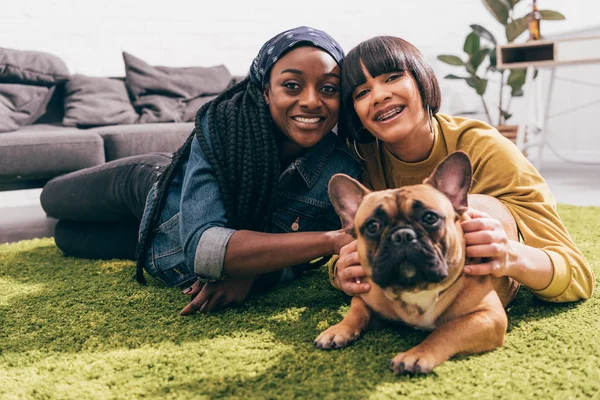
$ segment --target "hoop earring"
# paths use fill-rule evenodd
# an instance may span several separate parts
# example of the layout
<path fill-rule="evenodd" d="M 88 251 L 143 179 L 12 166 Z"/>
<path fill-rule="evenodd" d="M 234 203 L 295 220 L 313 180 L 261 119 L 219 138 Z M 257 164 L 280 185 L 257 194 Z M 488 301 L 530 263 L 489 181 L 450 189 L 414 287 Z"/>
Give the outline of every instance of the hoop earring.
<path fill-rule="evenodd" d="M 375 158 L 377 153 L 379 153 L 379 142 L 377 138 L 376 139 L 376 146 L 377 148 L 376 153 L 374 153 L 372 157 L 368 159 L 363 158 L 359 152 L 356 145 L 356 140 L 353 141 L 354 150 L 359 158 L 364 161 L 369 161 Z"/>
<path fill-rule="evenodd" d="M 434 132 L 433 125 L 433 114 L 429 105 L 425 108 L 427 108 L 428 120 L 430 128 L 430 132 L 433 136 Z"/>

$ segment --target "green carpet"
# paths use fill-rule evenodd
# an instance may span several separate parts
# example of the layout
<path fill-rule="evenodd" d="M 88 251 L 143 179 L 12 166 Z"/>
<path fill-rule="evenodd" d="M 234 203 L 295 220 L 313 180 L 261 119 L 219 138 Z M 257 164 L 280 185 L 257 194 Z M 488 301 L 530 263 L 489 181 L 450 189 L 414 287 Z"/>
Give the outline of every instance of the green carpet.
<path fill-rule="evenodd" d="M 321 330 L 339 321 L 348 308 L 349 300 L 341 293 L 330 287 L 324 270 L 310 272 L 299 281 L 250 298 L 241 308 L 212 314 L 181 318 L 177 313 L 188 302 L 179 289 L 165 289 L 154 282 L 140 287 L 133 279 L 134 263 L 119 261 L 91 261 L 63 257 L 50 238 L 0 245 L 0 399 L 170 398 L 240 398 L 373 399 L 403 397 L 418 399 L 437 398 L 536 398 L 543 399 L 600 398 L 600 295 L 596 292 L 591 300 L 577 304 L 555 305 L 536 301 L 528 291 L 522 289 L 509 310 L 509 330 L 504 347 L 490 353 L 450 360 L 438 367 L 432 376 L 396 377 L 387 369 L 391 357 L 421 341 L 427 333 L 408 328 L 387 326 L 371 329 L 355 344 L 346 349 L 326 352 L 314 349 L 311 342 Z M 575 240 L 600 277 L 600 208 L 560 206 L 559 211 Z"/>

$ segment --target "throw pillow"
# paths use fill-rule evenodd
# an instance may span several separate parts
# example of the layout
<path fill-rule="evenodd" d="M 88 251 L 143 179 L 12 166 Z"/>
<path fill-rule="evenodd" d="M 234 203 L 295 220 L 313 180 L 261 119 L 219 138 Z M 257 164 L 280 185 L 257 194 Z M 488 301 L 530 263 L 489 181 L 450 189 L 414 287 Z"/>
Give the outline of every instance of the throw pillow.
<path fill-rule="evenodd" d="M 64 114 L 63 125 L 70 126 L 85 127 L 135 123 L 139 117 L 132 105 L 125 84 L 122 80 L 100 77 L 93 77 L 77 74 L 72 76 L 65 86 Z"/>
<path fill-rule="evenodd" d="M 18 129 L 23 126 L 33 123 L 43 114 L 55 88 L 51 88 L 43 86 L 39 86 L 16 84 L 0 84 L 0 133 L 13 131 Z"/>
<path fill-rule="evenodd" d="M 219 94 L 226 89 L 232 80 L 232 76 L 224 65 L 209 67 L 174 67 L 152 66 L 140 59 L 126 52 L 122 52 L 125 65 L 126 85 L 133 99 L 133 105 L 140 115 L 140 122 L 177 122 L 184 121 L 184 115 L 186 108 L 186 102 L 199 97 Z"/>
<path fill-rule="evenodd" d="M 0 82 L 5 83 L 11 83 L 30 84 L 48 86 L 67 80 L 70 74 L 68 69 L 63 60 L 56 56 L 48 53 L 35 51 L 26 51 L 3 48 L 0 48 Z"/>
<path fill-rule="evenodd" d="M 211 100 L 217 97 L 219 95 L 212 95 L 208 96 L 203 96 L 189 100 L 185 100 L 185 107 L 182 118 L 185 122 L 195 121 L 196 114 L 199 109 L 206 103 Z"/>

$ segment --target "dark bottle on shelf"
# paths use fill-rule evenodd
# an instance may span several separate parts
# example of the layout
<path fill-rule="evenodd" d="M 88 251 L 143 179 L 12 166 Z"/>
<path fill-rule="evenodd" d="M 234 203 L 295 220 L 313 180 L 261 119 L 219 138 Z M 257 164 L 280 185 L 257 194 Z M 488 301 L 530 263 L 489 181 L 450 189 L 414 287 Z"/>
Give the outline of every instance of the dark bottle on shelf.
<path fill-rule="evenodd" d="M 533 0 L 532 11 L 529 17 L 529 21 L 528 28 L 530 36 L 529 35 L 529 40 L 541 40 L 540 28 L 541 14 L 538 10 L 537 5 L 537 0 Z"/>

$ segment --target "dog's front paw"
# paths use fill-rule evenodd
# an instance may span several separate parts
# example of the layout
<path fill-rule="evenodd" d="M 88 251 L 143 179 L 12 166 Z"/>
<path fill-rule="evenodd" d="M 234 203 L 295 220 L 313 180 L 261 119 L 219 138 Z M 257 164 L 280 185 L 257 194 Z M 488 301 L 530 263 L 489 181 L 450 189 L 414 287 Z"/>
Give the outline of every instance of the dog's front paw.
<path fill-rule="evenodd" d="M 341 349 L 359 338 L 360 334 L 360 330 L 341 323 L 329 328 L 323 332 L 315 339 L 314 344 L 315 347 L 321 349 Z"/>
<path fill-rule="evenodd" d="M 390 362 L 390 369 L 396 374 L 427 374 L 431 373 L 433 369 L 444 360 L 438 360 L 432 352 L 421 351 L 417 348 L 413 348 L 408 351 L 397 354 Z"/>

